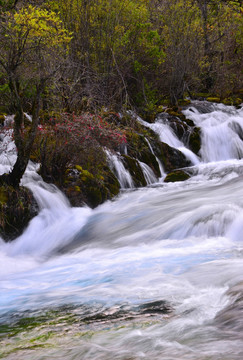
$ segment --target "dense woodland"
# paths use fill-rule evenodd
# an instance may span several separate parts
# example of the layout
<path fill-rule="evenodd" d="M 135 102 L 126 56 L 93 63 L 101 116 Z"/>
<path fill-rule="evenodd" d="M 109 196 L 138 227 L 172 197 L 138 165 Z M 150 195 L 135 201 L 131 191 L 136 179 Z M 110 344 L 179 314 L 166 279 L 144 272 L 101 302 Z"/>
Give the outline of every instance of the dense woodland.
<path fill-rule="evenodd" d="M 49 111 L 55 110 L 76 111 L 89 110 L 96 111 L 104 106 L 120 109 L 125 106 L 133 106 L 152 109 L 168 98 L 173 105 L 181 98 L 201 93 L 217 94 L 225 98 L 240 90 L 242 83 L 242 50 L 243 46 L 241 1 L 195 0 L 108 0 L 10 1 L 1 0 L 1 45 L 0 58 L 1 106 L 14 107 L 17 97 L 21 98 L 22 107 L 31 112 L 37 93 L 41 91 L 41 109 Z M 15 85 L 17 92 L 12 92 Z"/>

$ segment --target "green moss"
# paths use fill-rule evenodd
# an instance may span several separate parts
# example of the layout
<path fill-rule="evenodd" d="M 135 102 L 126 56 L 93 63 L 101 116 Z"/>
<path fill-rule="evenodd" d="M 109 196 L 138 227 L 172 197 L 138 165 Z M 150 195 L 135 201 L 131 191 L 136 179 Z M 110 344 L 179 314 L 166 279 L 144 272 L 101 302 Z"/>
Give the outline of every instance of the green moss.
<path fill-rule="evenodd" d="M 84 171 L 83 170 L 83 168 L 79 165 L 75 165 L 75 168 L 80 172 Z"/>
<path fill-rule="evenodd" d="M 146 181 L 144 177 L 143 173 L 139 164 L 137 160 L 129 156 L 125 155 L 123 155 L 124 163 L 126 169 L 128 170 L 132 177 L 135 185 L 139 187 L 140 186 L 146 186 Z"/>
<path fill-rule="evenodd" d="M 179 99 L 178 102 L 179 107 L 180 106 L 184 106 L 192 104 L 191 103 L 191 101 L 187 99 Z"/>
<path fill-rule="evenodd" d="M 7 203 L 8 199 L 8 193 L 5 187 L 1 186 L 0 189 L 0 204 L 2 205 Z"/>
<path fill-rule="evenodd" d="M 178 150 L 172 147 L 165 143 L 160 143 L 160 155 L 159 157 L 162 161 L 165 171 L 168 172 L 174 171 L 176 169 L 189 166 L 191 165 L 191 162 L 187 160 L 184 154 L 183 154 Z"/>
<path fill-rule="evenodd" d="M 81 175 L 82 180 L 83 178 L 86 179 L 82 181 L 86 181 L 89 180 L 94 179 L 94 175 L 92 174 L 87 170 L 82 170 Z"/>
<path fill-rule="evenodd" d="M 181 170 L 176 170 L 168 174 L 164 180 L 164 182 L 171 182 L 184 181 L 190 178 L 190 176 L 185 172 Z"/>
<path fill-rule="evenodd" d="M 198 154 L 200 150 L 201 146 L 201 138 L 200 136 L 201 132 L 200 128 L 196 127 L 195 127 L 190 135 L 189 142 L 189 146 L 192 151 L 196 154 Z"/>
<path fill-rule="evenodd" d="M 220 97 L 207 97 L 206 100 L 210 102 L 220 103 L 221 101 Z"/>
<path fill-rule="evenodd" d="M 4 239 L 8 241 L 13 239 L 20 235 L 28 224 L 31 219 L 36 215 L 38 211 L 38 207 L 33 197 L 31 192 L 27 189 L 20 187 L 18 190 L 6 185 L 0 186 L 0 236 Z"/>
<path fill-rule="evenodd" d="M 87 189 L 87 193 L 89 200 L 90 205 L 93 207 L 95 207 L 99 205 L 102 201 L 102 195 L 100 189 L 96 187 L 91 187 Z"/>
<path fill-rule="evenodd" d="M 204 99 L 210 96 L 210 94 L 206 92 L 203 92 L 195 93 L 193 91 L 192 95 L 193 99 L 198 99 L 202 98 Z"/>
<path fill-rule="evenodd" d="M 65 193 L 73 206 L 81 206 L 86 204 L 93 208 L 97 206 L 106 200 L 111 199 L 119 193 L 120 186 L 118 181 L 107 165 L 101 163 L 96 173 L 91 173 L 90 171 L 82 169 L 82 171 L 77 173 L 77 166 L 74 167 L 74 169 L 71 168 L 66 171 L 64 180 L 61 188 Z"/>
<path fill-rule="evenodd" d="M 172 116 L 176 117 L 182 120 L 183 121 L 187 120 L 186 119 L 185 115 L 181 113 L 179 109 L 177 108 L 169 108 L 165 110 L 165 112 Z"/>
<path fill-rule="evenodd" d="M 237 97 L 226 97 L 228 98 L 224 98 L 222 101 L 223 104 L 226 105 L 232 105 L 237 106 L 241 104 L 243 100 L 241 98 Z"/>
<path fill-rule="evenodd" d="M 145 130 L 141 129 L 141 132 L 144 132 L 139 134 L 136 132 L 129 131 L 127 134 L 128 148 L 128 153 L 130 157 L 136 158 L 150 166 L 154 172 L 156 176 L 160 176 L 160 173 L 159 166 L 155 157 L 152 153 L 146 140 L 145 137 L 152 143 L 154 144 L 158 142 L 157 136 L 152 132 Z"/>

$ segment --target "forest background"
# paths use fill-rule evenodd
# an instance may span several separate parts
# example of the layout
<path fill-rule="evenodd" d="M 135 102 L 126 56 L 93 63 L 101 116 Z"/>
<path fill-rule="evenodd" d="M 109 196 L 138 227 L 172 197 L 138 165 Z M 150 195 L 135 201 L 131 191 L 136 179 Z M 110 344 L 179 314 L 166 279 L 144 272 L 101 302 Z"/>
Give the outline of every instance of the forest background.
<path fill-rule="evenodd" d="M 133 106 L 153 111 L 155 106 L 167 101 L 174 105 L 183 97 L 202 93 L 218 95 L 222 98 L 230 97 L 242 88 L 242 53 L 243 43 L 242 30 L 243 24 L 242 19 L 243 11 L 241 1 L 197 0 L 109 0 L 9 1 L 1 0 L 1 23 L 0 80 L 1 110 L 14 107 L 13 93 L 11 97 L 11 78 L 15 80 L 24 109 L 31 112 L 36 92 L 42 81 L 41 108 L 45 111 L 64 110 L 69 112 L 87 110 L 96 111 L 103 106 L 119 110 L 125 106 Z"/>

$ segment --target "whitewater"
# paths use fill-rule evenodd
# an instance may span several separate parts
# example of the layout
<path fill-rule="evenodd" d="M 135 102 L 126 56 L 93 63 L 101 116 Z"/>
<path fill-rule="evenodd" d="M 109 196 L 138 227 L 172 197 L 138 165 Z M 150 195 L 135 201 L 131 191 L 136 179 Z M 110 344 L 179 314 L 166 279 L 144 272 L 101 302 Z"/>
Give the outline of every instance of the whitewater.
<path fill-rule="evenodd" d="M 107 202 L 93 210 L 88 207 L 72 208 L 63 194 L 54 185 L 46 184 L 36 172 L 37 165 L 30 163 L 22 183 L 32 191 L 41 210 L 21 236 L 12 242 L 6 243 L 0 239 L 0 358 L 24 360 L 62 359 L 101 360 L 241 360 L 243 356 L 243 133 L 243 108 L 194 101 L 183 113 L 201 129 L 202 144 L 199 157 L 194 154 L 180 141 L 169 127 L 159 119 L 153 124 L 144 124 L 159 134 L 161 140 L 183 151 L 194 164 L 185 170 L 192 175 L 188 181 L 173 183 L 164 183 L 162 179 L 153 178 L 146 166 L 141 165 L 147 173 L 149 186 L 135 190 L 129 174 L 123 172 L 119 166 L 117 157 L 113 158 L 125 184 L 130 186 L 115 199 Z M 10 167 L 15 155 L 14 150 L 5 137 L 8 153 L 0 156 L 0 171 L 4 172 Z"/>

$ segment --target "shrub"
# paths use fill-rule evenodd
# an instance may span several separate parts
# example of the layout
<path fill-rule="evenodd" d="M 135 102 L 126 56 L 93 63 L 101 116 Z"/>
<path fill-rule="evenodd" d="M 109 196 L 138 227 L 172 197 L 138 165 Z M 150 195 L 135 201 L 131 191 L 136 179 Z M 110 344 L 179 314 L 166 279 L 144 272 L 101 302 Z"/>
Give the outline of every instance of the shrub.
<path fill-rule="evenodd" d="M 62 178 L 67 169 L 78 164 L 94 173 L 98 171 L 99 165 L 105 162 L 105 155 L 103 151 L 103 147 L 111 149 L 117 150 L 120 144 L 126 142 L 125 134 L 118 128 L 113 125 L 106 122 L 100 116 L 85 113 L 81 115 L 69 114 L 64 113 L 60 116 L 59 120 L 52 118 L 46 123 L 39 126 L 37 137 L 32 154 L 32 159 L 41 163 L 41 174 L 45 177 L 51 177 L 50 180 L 58 180 Z"/>

